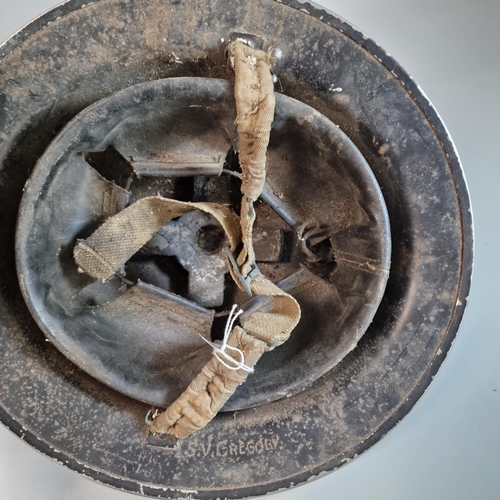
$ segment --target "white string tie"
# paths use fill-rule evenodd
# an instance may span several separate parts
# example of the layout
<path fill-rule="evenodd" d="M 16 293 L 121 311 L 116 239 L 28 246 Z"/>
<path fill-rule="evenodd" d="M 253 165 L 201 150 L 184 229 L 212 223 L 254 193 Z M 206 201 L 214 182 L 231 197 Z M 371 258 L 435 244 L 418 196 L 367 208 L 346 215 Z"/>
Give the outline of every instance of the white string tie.
<path fill-rule="evenodd" d="M 228 345 L 228 340 L 233 328 L 234 324 L 239 316 L 244 312 L 241 309 L 237 311 L 236 310 L 238 306 L 234 304 L 228 317 L 224 333 L 223 339 L 221 343 L 214 343 L 201 336 L 203 340 L 213 348 L 213 353 L 220 363 L 230 370 L 235 371 L 241 369 L 251 374 L 255 369 L 244 364 L 244 353 L 238 348 Z M 239 357 L 239 361 L 227 353 L 227 350 L 233 351 Z"/>

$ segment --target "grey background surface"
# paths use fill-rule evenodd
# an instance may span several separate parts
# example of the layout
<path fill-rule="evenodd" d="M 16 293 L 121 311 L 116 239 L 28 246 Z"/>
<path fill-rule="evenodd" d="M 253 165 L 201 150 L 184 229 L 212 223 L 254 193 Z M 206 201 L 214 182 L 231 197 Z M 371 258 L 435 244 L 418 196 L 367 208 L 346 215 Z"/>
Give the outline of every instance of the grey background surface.
<path fill-rule="evenodd" d="M 275 500 L 290 500 L 306 498 L 329 499 L 438 500 L 500 500 L 500 291 L 499 225 L 500 213 L 500 127 L 500 0 L 494 0 L 411 0 L 319 0 L 321 4 L 345 19 L 372 38 L 396 58 L 418 82 L 440 113 L 456 143 L 469 185 L 474 213 L 476 238 L 475 272 L 468 308 L 461 330 L 441 370 L 424 397 L 396 429 L 369 451 L 337 472 L 295 489 L 273 495 Z M 125 500 L 137 497 L 95 483 L 64 468 L 33 450 L 0 425 L 0 500 Z M 0 40 L 4 40 L 29 21 L 57 3 L 52 0 L 0 0 Z"/>

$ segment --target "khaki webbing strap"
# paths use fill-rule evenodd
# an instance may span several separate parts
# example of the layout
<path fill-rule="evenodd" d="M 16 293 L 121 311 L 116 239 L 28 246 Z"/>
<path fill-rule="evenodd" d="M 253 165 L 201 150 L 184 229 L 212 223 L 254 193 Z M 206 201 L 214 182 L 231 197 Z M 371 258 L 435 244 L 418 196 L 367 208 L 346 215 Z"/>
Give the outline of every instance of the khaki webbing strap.
<path fill-rule="evenodd" d="M 240 385 L 248 378 L 248 372 L 244 370 L 229 370 L 215 355 L 173 404 L 152 421 L 151 432 L 175 436 L 179 439 L 185 438 L 208 424 Z M 257 293 L 274 296 L 274 305 L 269 313 L 252 313 L 243 323 L 243 328 L 236 326 L 231 333 L 228 344 L 239 349 L 243 353 L 246 367 L 253 368 L 264 352 L 274 348 L 287 340 L 300 319 L 300 307 L 295 299 L 281 290 L 261 274 L 250 283 L 250 287 Z"/>
<path fill-rule="evenodd" d="M 248 333 L 257 338 L 266 342 L 269 346 L 273 348 L 285 342 L 289 337 L 291 332 L 297 324 L 301 315 L 300 307 L 295 299 L 275 285 L 264 276 L 259 273 L 250 283 L 250 288 L 255 295 L 260 295 L 273 297 L 273 308 L 268 312 L 254 312 L 241 321 L 243 329 Z"/>
<path fill-rule="evenodd" d="M 246 277 L 251 271 L 255 260 L 255 256 L 252 244 L 252 233 L 255 216 L 253 204 L 259 197 L 265 184 L 266 164 L 266 155 L 275 108 L 274 86 L 270 69 L 273 60 L 268 53 L 259 50 L 255 50 L 236 40 L 228 46 L 229 61 L 235 72 L 235 96 L 237 116 L 236 123 L 240 141 L 239 160 L 242 172 L 242 182 L 241 191 L 243 195 L 240 214 L 242 230 L 243 248 L 237 260 L 242 276 Z"/>
<path fill-rule="evenodd" d="M 240 220 L 230 209 L 224 206 L 210 203 L 192 203 L 163 198 L 159 196 L 153 196 L 140 199 L 132 205 L 108 220 L 101 226 L 86 240 L 78 242 L 73 253 L 80 270 L 97 280 L 105 281 L 110 278 L 168 222 L 175 218 L 198 209 L 214 216 L 222 226 L 228 236 L 231 251 L 235 250 L 241 240 Z"/>
<path fill-rule="evenodd" d="M 189 386 L 173 404 L 153 420 L 151 431 L 155 433 L 172 435 L 181 439 L 195 432 L 212 420 L 238 387 L 247 379 L 249 373 L 242 369 L 230 371 L 215 355 L 206 365 Z M 253 292 L 274 297 L 274 305 L 270 312 L 250 314 L 242 324 L 243 328 L 236 326 L 233 330 L 228 343 L 232 347 L 238 348 L 243 353 L 246 367 L 253 368 L 264 352 L 276 347 L 287 340 L 300 319 L 300 308 L 297 301 L 277 287 L 263 276 L 259 274 L 250 284 Z"/>
<path fill-rule="evenodd" d="M 247 379 L 249 373 L 243 369 L 230 370 L 215 355 L 206 365 L 189 386 L 173 404 L 153 420 L 151 431 L 155 433 L 172 435 L 181 439 L 195 432 L 212 420 L 238 387 Z M 255 312 L 242 321 L 242 327 L 235 326 L 227 344 L 238 349 L 243 353 L 246 367 L 253 368 L 264 352 L 270 350 L 286 341 L 300 319 L 301 313 L 299 305 L 294 298 L 284 292 L 262 275 L 257 275 L 250 284 L 253 293 L 273 297 L 274 301 L 272 309 L 267 313 Z"/>
<path fill-rule="evenodd" d="M 151 432 L 158 434 L 169 434 L 182 439 L 202 428 L 215 417 L 218 412 L 240 384 L 241 385 L 246 379 L 249 373 L 243 370 L 232 371 L 226 367 L 214 356 L 203 368 L 180 397 L 163 412 L 154 419 L 151 426 Z M 244 354 L 245 364 L 249 367 L 253 367 L 268 347 L 266 343 L 249 335 L 241 327 L 234 327 L 228 343 L 232 347 L 238 348 Z"/>
<path fill-rule="evenodd" d="M 218 220 L 228 236 L 231 253 L 243 242 L 243 248 L 235 265 L 231 257 L 228 261 L 229 269 L 238 286 L 243 287 L 238 277 L 248 285 L 252 293 L 273 297 L 273 306 L 269 312 L 255 312 L 244 317 L 241 327 L 235 326 L 229 334 L 225 355 L 233 357 L 234 352 L 243 355 L 243 361 L 234 357 L 234 367 L 223 362 L 215 350 L 212 358 L 173 404 L 162 413 L 153 417 L 150 431 L 183 438 L 195 432 L 211 421 L 241 383 L 245 381 L 249 373 L 265 351 L 272 349 L 286 341 L 299 321 L 301 313 L 297 301 L 260 274 L 256 268 L 252 240 L 252 232 L 255 216 L 253 204 L 261 194 L 265 181 L 266 152 L 274 113 L 275 102 L 272 79 L 269 67 L 272 61 L 267 53 L 254 50 L 237 41 L 229 45 L 230 62 L 235 72 L 235 94 L 237 113 L 237 126 L 240 139 L 240 163 L 242 170 L 242 205 L 240 219 L 225 206 L 205 203 L 189 203 L 158 197 L 143 198 L 110 219 L 86 240 L 78 242 L 73 253 L 80 269 L 99 281 L 109 279 L 168 221 L 196 209 L 210 213 Z"/>

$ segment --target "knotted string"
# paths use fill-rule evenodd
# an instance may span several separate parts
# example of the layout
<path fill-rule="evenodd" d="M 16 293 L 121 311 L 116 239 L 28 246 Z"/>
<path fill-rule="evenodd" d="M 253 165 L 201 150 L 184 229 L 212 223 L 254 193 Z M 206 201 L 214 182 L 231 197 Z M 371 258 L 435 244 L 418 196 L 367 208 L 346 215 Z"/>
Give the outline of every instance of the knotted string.
<path fill-rule="evenodd" d="M 231 346 L 227 343 L 235 322 L 239 316 L 244 312 L 241 309 L 235 312 L 238 306 L 234 304 L 228 317 L 224 333 L 223 339 L 220 345 L 212 342 L 206 339 L 200 335 L 203 340 L 213 348 L 213 353 L 220 363 L 230 370 L 235 371 L 241 369 L 251 374 L 255 369 L 244 364 L 244 354 L 240 349 Z M 239 358 L 239 361 L 235 359 L 226 352 L 226 350 L 230 350 L 236 353 Z"/>

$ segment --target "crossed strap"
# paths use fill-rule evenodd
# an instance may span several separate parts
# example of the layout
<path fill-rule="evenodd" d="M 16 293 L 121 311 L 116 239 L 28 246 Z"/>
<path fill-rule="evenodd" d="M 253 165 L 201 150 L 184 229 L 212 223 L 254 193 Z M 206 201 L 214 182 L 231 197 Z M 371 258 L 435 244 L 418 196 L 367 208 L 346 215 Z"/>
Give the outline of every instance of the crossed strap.
<path fill-rule="evenodd" d="M 153 433 L 172 435 L 181 439 L 195 432 L 212 420 L 240 384 L 244 382 L 264 352 L 273 349 L 287 340 L 300 319 L 301 312 L 297 301 L 275 285 L 259 272 L 256 266 L 252 242 L 252 230 L 255 218 L 253 203 L 259 197 L 265 182 L 265 159 L 274 112 L 274 92 L 269 66 L 272 61 L 267 53 L 252 49 L 240 42 L 232 42 L 229 47 L 229 60 L 235 71 L 236 122 L 240 139 L 240 163 L 242 170 L 242 207 L 240 217 L 223 205 L 208 203 L 191 203 L 155 196 L 141 199 L 109 219 L 88 238 L 77 243 L 73 254 L 79 269 L 97 280 L 104 281 L 116 275 L 129 259 L 138 251 L 170 220 L 195 210 L 201 210 L 215 217 L 225 231 L 229 242 L 228 265 L 230 273 L 239 287 L 256 295 L 272 297 L 272 308 L 266 312 L 255 312 L 243 315 L 239 326 L 228 325 L 222 348 L 214 346 L 214 355 L 179 397 L 163 412 L 153 416 L 151 427 Z M 235 260 L 233 254 L 241 244 L 243 249 Z"/>

